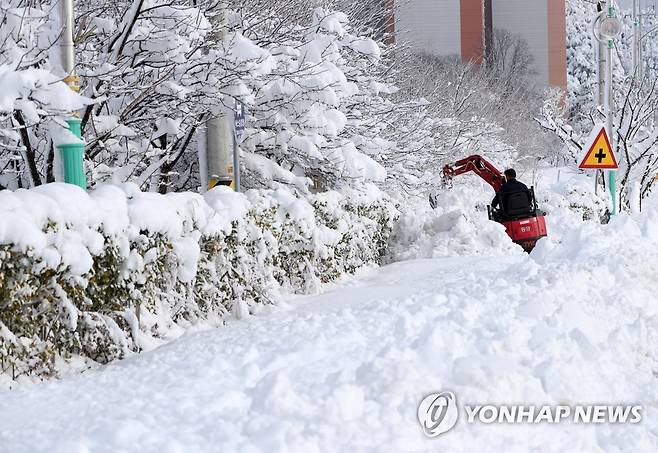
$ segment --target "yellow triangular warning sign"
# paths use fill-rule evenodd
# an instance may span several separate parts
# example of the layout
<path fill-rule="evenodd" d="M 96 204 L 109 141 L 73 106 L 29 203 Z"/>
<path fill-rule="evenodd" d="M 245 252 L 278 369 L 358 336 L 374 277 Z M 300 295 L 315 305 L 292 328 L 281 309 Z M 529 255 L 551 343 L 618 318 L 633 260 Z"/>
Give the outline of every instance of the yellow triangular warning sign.
<path fill-rule="evenodd" d="M 618 167 L 617 161 L 609 141 L 605 128 L 601 128 L 590 148 L 581 162 L 578 168 L 585 169 L 617 169 Z"/>

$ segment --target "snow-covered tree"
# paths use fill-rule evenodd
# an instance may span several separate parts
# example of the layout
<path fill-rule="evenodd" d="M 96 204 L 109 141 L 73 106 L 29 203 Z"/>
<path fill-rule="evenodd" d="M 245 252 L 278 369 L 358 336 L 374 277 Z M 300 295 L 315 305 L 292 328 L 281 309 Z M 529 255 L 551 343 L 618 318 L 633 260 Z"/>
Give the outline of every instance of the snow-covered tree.
<path fill-rule="evenodd" d="M 318 2 L 295 0 L 274 3 L 255 0 L 215 2 L 190 0 L 172 3 L 164 0 L 93 0 L 78 4 L 75 31 L 77 74 L 81 76 L 82 96 L 76 105 L 59 105 L 62 119 L 67 111 L 80 109 L 83 133 L 87 145 L 85 160 L 91 184 L 106 181 L 134 181 L 143 188 L 162 191 L 199 188 L 197 142 L 204 139 L 199 132 L 209 117 L 227 112 L 238 98 L 248 106 L 250 127 L 244 143 L 245 183 L 267 188 L 274 179 L 305 192 L 308 177 L 316 178 L 328 186 L 384 177 L 384 170 L 355 146 L 356 133 L 347 126 L 370 116 L 359 104 L 371 103 L 369 93 L 386 91 L 384 82 L 377 79 L 380 74 L 380 45 L 350 28 L 346 14 L 315 7 Z M 20 133 L 5 132 L 7 151 L 2 156 L 5 167 L 20 174 L 18 185 L 32 185 L 54 180 L 57 156 L 49 124 L 12 107 L 7 109 Z M 21 18 L 18 40 L 24 48 L 16 60 L 26 67 L 43 69 L 53 80 L 65 77 L 58 65 L 58 39 L 61 26 L 56 16 L 46 12 L 59 10 L 57 2 L 38 1 L 35 9 L 28 9 L 16 0 L 12 17 Z M 362 24 L 357 29 L 375 33 Z M 27 158 L 17 162 L 16 155 L 21 154 Z M 67 98 L 75 99 L 75 95 L 66 91 Z"/>
<path fill-rule="evenodd" d="M 349 109 L 356 103 L 366 105 L 362 89 L 375 80 L 372 76 L 363 75 L 363 69 L 376 64 L 379 58 L 379 47 L 372 39 L 351 35 L 346 15 L 317 8 L 313 12 L 309 26 L 294 29 L 287 41 L 266 47 L 276 62 L 272 72 L 263 78 L 262 85 L 258 88 L 251 111 L 253 122 L 243 146 L 248 152 L 267 157 L 278 165 L 278 173 L 286 171 L 293 175 L 316 177 L 333 187 L 339 180 L 383 179 L 384 170 L 371 159 L 356 150 L 347 126 Z"/>
<path fill-rule="evenodd" d="M 17 0 L 9 0 L 0 5 L 0 76 L 2 91 L 0 95 L 0 183 L 16 186 L 36 186 L 53 179 L 53 167 L 54 153 L 50 134 L 63 126 L 68 111 L 83 108 L 85 100 L 71 91 L 57 72 L 59 61 L 57 57 L 59 29 L 52 17 L 57 17 L 56 3 L 45 2 L 39 7 L 39 2 L 25 2 Z"/>
<path fill-rule="evenodd" d="M 282 183 L 302 193 L 308 191 L 309 178 L 324 188 L 373 180 L 398 186 L 422 185 L 437 174 L 442 164 L 473 150 L 503 152 L 502 162 L 524 157 L 535 159 L 546 146 L 546 137 L 526 131 L 536 126 L 527 120 L 542 103 L 524 82 L 532 67 L 522 39 L 497 30 L 494 51 L 484 68 L 449 59 L 418 55 L 401 46 L 386 45 L 390 13 L 383 2 L 353 3 L 340 0 L 268 2 L 260 0 L 194 1 L 132 0 L 94 0 L 78 4 L 75 33 L 77 72 L 81 77 L 81 118 L 86 144 L 86 165 L 92 183 L 134 181 L 143 188 L 162 192 L 198 188 L 200 184 L 197 150 L 207 118 L 228 112 L 237 98 L 248 106 L 248 128 L 242 143 L 245 187 L 275 187 Z M 37 174 L 40 183 L 54 180 L 57 154 L 48 124 L 35 120 L 6 144 L 18 151 L 2 154 L 6 167 L 21 174 L 21 184 L 30 185 L 29 172 Z M 44 58 L 28 60 L 59 78 L 64 76 L 58 66 L 59 21 L 45 19 L 45 13 L 40 15 L 42 34 L 48 33 L 49 39 L 25 39 L 25 47 Z M 57 10 L 56 3 L 37 2 L 38 11 Z M 15 160 L 22 153 L 34 158 Z M 330 7 L 346 8 L 343 14 Z"/>

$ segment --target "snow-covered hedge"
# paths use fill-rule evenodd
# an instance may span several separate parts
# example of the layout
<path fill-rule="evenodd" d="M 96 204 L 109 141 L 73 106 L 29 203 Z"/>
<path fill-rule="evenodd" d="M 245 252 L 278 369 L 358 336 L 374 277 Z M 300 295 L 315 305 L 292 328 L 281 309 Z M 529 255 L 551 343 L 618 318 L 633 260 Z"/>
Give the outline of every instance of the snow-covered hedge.
<path fill-rule="evenodd" d="M 54 183 L 29 190 L 0 191 L 0 370 L 14 377 L 26 374 L 47 375 L 57 374 L 59 360 L 80 357 L 102 363 L 169 341 L 194 324 L 220 325 L 228 313 L 240 317 L 278 300 L 280 290 L 302 292 L 317 290 L 319 283 L 329 281 L 368 263 L 376 263 L 384 253 L 395 213 L 386 197 L 371 186 L 368 191 L 347 193 L 327 192 L 302 200 L 285 191 L 252 191 L 242 195 L 220 187 L 203 195 L 191 193 L 158 194 L 142 192 L 135 185 L 103 186 L 87 194 L 74 186 Z"/>

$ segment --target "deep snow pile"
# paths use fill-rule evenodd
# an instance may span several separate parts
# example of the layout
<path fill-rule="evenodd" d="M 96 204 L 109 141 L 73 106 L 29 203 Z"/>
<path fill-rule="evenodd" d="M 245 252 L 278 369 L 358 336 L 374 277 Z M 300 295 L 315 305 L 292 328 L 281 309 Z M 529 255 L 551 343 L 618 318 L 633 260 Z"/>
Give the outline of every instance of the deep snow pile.
<path fill-rule="evenodd" d="M 216 188 L 203 195 L 188 193 L 160 194 L 141 192 L 136 185 L 104 186 L 88 193 L 68 184 L 52 184 L 29 190 L 0 191 L 0 376 L 5 380 L 27 374 L 50 376 L 59 372 L 61 359 L 81 357 L 103 363 L 137 351 L 147 350 L 181 335 L 187 328 L 201 324 L 220 325 L 229 313 L 239 318 L 279 300 L 281 288 L 290 292 L 314 292 L 320 285 L 369 263 L 376 263 L 385 250 L 394 212 L 386 196 L 370 185 L 362 191 L 328 192 L 301 200 L 285 190 L 236 193 L 227 188 Z"/>
<path fill-rule="evenodd" d="M 493 189 L 473 174 L 453 179 L 451 186 L 437 190 L 437 209 L 431 209 L 425 195 L 406 204 L 401 216 L 395 227 L 391 240 L 390 261 L 418 258 L 433 258 L 450 256 L 495 255 L 510 255 L 523 253 L 521 248 L 510 241 L 503 226 L 488 220 L 487 207 L 494 195 Z M 598 194 L 594 193 L 592 181 L 581 172 L 565 168 L 545 168 L 533 178 L 528 175 L 527 183 L 534 186 L 539 207 L 547 214 L 546 219 L 551 241 L 559 241 L 565 231 L 580 228 L 584 221 L 599 225 L 605 216 L 606 209 L 609 204 L 609 197 L 602 188 Z"/>
<path fill-rule="evenodd" d="M 426 198 L 418 200 L 405 210 L 395 227 L 391 242 L 391 260 L 395 261 L 418 258 L 433 258 L 450 256 L 491 255 L 505 255 L 522 253 L 522 249 L 510 241 L 503 226 L 488 220 L 486 210 L 486 201 L 483 202 L 481 192 L 490 193 L 493 199 L 493 191 L 489 188 L 467 185 L 462 185 L 438 193 L 438 208 L 431 209 Z"/>
<path fill-rule="evenodd" d="M 273 452 L 402 451 L 617 452 L 648 453 L 658 451 L 658 398 L 657 373 L 658 307 L 654 302 L 658 287 L 658 210 L 633 218 L 621 216 L 608 225 L 584 224 L 582 230 L 563 231 L 560 242 L 545 240 L 530 254 L 489 257 L 458 257 L 402 262 L 367 272 L 357 281 L 329 289 L 322 295 L 292 300 L 293 309 L 233 322 L 228 328 L 190 334 L 170 345 L 72 378 L 0 393 L 0 446 L 13 453 L 64 452 Z M 483 425 L 465 423 L 465 413 L 453 430 L 435 439 L 425 438 L 416 419 L 417 405 L 428 392 L 453 390 L 461 403 L 590 404 L 642 404 L 643 422 L 636 424 Z"/>

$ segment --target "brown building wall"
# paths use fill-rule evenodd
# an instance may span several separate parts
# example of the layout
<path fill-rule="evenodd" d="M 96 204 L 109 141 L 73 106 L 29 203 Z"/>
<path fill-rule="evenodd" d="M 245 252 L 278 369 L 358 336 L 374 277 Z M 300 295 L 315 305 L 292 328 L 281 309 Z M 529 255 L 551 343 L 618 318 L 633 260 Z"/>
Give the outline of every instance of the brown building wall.
<path fill-rule="evenodd" d="M 390 33 L 397 32 L 396 38 L 422 51 L 437 55 L 460 55 L 463 60 L 479 64 L 483 63 L 487 45 L 491 45 L 492 29 L 500 28 L 521 36 L 527 43 L 534 60 L 535 75 L 533 81 L 537 87 L 554 86 L 567 90 L 566 61 L 566 31 L 565 0 L 398 0 L 394 21 L 386 21 L 385 30 Z M 380 0 L 389 12 L 394 0 Z"/>
<path fill-rule="evenodd" d="M 549 85 L 561 88 L 565 91 L 567 90 L 566 43 L 566 23 L 565 0 L 547 0 L 548 31 L 549 37 L 548 36 L 549 81 Z"/>
<path fill-rule="evenodd" d="M 461 56 L 463 61 L 472 61 L 478 64 L 482 63 L 485 44 L 484 0 L 460 0 L 461 18 Z"/>

